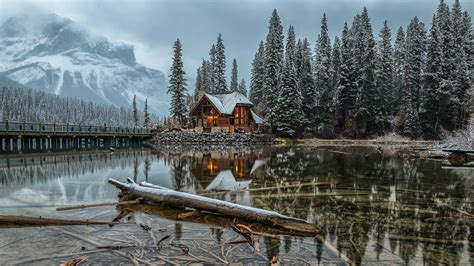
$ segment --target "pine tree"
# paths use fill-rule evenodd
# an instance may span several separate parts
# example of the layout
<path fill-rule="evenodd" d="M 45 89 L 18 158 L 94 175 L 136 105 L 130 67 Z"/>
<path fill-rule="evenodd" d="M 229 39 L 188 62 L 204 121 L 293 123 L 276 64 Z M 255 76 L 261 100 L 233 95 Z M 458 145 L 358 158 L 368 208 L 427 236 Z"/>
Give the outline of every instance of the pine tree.
<path fill-rule="evenodd" d="M 301 96 L 297 89 L 297 83 L 295 75 L 295 71 L 290 63 L 286 62 L 282 70 L 280 77 L 279 88 L 278 87 L 279 95 L 275 111 L 274 121 L 278 134 L 288 137 L 295 137 L 300 131 L 302 118 L 301 107 Z"/>
<path fill-rule="evenodd" d="M 375 133 L 380 133 L 382 129 L 381 120 L 382 115 L 378 103 L 380 99 L 376 86 L 375 74 L 376 64 L 376 58 L 375 43 L 371 24 L 367 9 L 365 7 L 359 17 L 359 20 L 355 29 L 355 45 L 359 53 L 356 56 L 357 59 L 356 64 L 358 71 L 356 81 L 359 91 L 359 95 L 357 103 L 357 111 L 356 115 L 358 131 L 358 136 L 366 136 Z"/>
<path fill-rule="evenodd" d="M 133 118 L 134 126 L 137 127 L 138 125 L 138 119 L 139 121 L 138 115 L 136 99 L 136 95 L 133 96 L 132 105 Z"/>
<path fill-rule="evenodd" d="M 185 123 L 187 114 L 186 113 L 186 85 L 187 85 L 185 76 L 186 74 L 183 67 L 182 54 L 182 48 L 181 43 L 179 39 L 177 39 L 174 45 L 174 53 L 173 62 L 170 71 L 169 79 L 168 94 L 171 94 L 170 112 L 173 117 L 181 124 Z"/>
<path fill-rule="evenodd" d="M 255 54 L 252 64 L 251 76 L 250 87 L 250 99 L 254 104 L 255 106 L 259 106 L 263 99 L 263 95 L 265 76 L 265 59 L 264 61 L 265 50 L 263 41 L 261 41 L 258 50 Z"/>
<path fill-rule="evenodd" d="M 241 79 L 241 80 L 238 86 L 238 92 L 246 96 L 247 96 L 247 92 L 246 83 L 244 79 Z"/>
<path fill-rule="evenodd" d="M 440 104 L 443 108 L 440 114 L 441 123 L 444 129 L 451 130 L 455 130 L 457 108 L 459 102 L 456 96 L 456 88 L 455 84 L 456 74 L 456 68 L 455 63 L 456 51 L 454 43 L 453 28 L 451 13 L 448 5 L 442 0 L 441 0 L 436 12 L 436 21 L 438 24 L 442 39 L 442 49 L 443 53 L 440 77 L 441 79 L 441 85 L 440 89 L 442 94 L 450 95 L 448 98 L 441 98 Z"/>
<path fill-rule="evenodd" d="M 406 57 L 405 54 L 405 47 L 406 43 L 405 38 L 405 33 L 403 27 L 399 27 L 396 38 L 395 43 L 393 54 L 393 84 L 394 92 L 392 96 L 394 100 L 391 106 L 392 110 L 392 114 L 400 113 L 400 106 L 402 103 L 402 94 L 404 86 L 405 64 Z"/>
<path fill-rule="evenodd" d="M 420 93 L 422 88 L 423 70 L 426 47 L 426 35 L 423 23 L 416 17 L 415 17 L 410 23 L 407 29 L 406 42 L 406 53 L 407 55 L 405 69 L 404 100 L 405 120 L 403 131 L 404 134 L 410 137 L 415 138 L 420 137 L 421 131 L 419 117 L 418 113 L 420 105 Z"/>
<path fill-rule="evenodd" d="M 348 117 L 352 117 L 355 115 L 356 109 L 357 89 L 355 84 L 355 80 L 353 61 L 354 61 L 353 54 L 354 49 L 351 40 L 351 34 L 347 25 L 345 22 L 342 33 L 341 44 L 341 63 L 340 78 L 338 82 L 337 109 L 337 118 L 338 128 L 343 129 L 345 137 L 355 137 L 356 133 L 354 130 L 345 129 L 344 126 Z"/>
<path fill-rule="evenodd" d="M 295 64 L 295 58 L 296 44 L 296 40 L 294 28 L 292 25 L 290 25 L 288 31 L 286 47 L 285 52 L 285 62 L 287 62 L 293 65 Z"/>
<path fill-rule="evenodd" d="M 459 0 L 455 0 L 452 10 L 451 16 L 453 45 L 454 49 L 454 77 L 453 84 L 454 86 L 453 91 L 454 95 L 451 96 L 452 102 L 452 106 L 454 129 L 460 129 L 467 123 L 470 111 L 469 109 L 470 105 L 469 98 L 469 89 L 471 86 L 471 81 L 469 55 L 470 52 L 466 45 L 466 42 L 473 41 L 468 39 L 470 36 L 470 23 L 466 25 L 466 21 L 470 21 L 470 17 L 465 18 Z"/>
<path fill-rule="evenodd" d="M 145 101 L 144 110 L 143 115 L 144 113 L 144 127 L 148 127 L 150 126 L 151 118 L 150 120 L 150 115 L 148 111 L 148 107 L 147 98 Z"/>
<path fill-rule="evenodd" d="M 298 90 L 301 94 L 301 98 L 302 124 L 305 126 L 304 131 L 311 133 L 315 133 L 317 125 L 315 117 L 316 115 L 316 89 L 313 77 L 312 66 L 312 54 L 310 45 L 309 41 L 305 38 L 302 43 L 300 53 L 301 60 L 301 64 L 300 68 L 297 72 L 298 78 Z"/>
<path fill-rule="evenodd" d="M 272 124 L 275 117 L 276 107 L 279 98 L 278 87 L 279 75 L 283 65 L 283 59 L 284 47 L 283 42 L 284 38 L 282 25 L 276 9 L 274 9 L 269 24 L 269 33 L 268 33 L 265 45 L 265 54 L 264 58 L 265 62 L 264 67 L 265 70 L 263 96 L 264 94 L 264 113 Z"/>
<path fill-rule="evenodd" d="M 373 104 L 378 104 L 380 112 L 380 116 L 376 123 L 384 129 L 387 129 L 389 126 L 389 122 L 388 117 L 391 113 L 392 103 L 394 102 L 393 93 L 393 54 L 391 42 L 391 32 L 388 26 L 388 22 L 385 20 L 382 28 L 379 35 L 380 41 L 378 47 L 378 58 L 377 85 L 379 96 L 377 97 L 381 100 Z"/>
<path fill-rule="evenodd" d="M 217 93 L 224 93 L 228 91 L 227 87 L 226 76 L 226 64 L 225 49 L 222 37 L 223 36 L 219 33 L 217 41 L 215 48 L 215 63 L 214 67 L 215 83 L 214 92 Z"/>
<path fill-rule="evenodd" d="M 324 13 L 321 22 L 321 31 L 318 37 L 316 48 L 314 72 L 317 91 L 317 110 L 318 118 L 317 116 L 318 129 L 318 133 L 324 137 L 328 137 L 334 135 L 335 118 L 334 101 L 335 93 L 332 84 L 331 61 L 331 46 L 328 32 L 327 19 Z"/>
<path fill-rule="evenodd" d="M 217 67 L 216 50 L 215 44 L 213 44 L 211 48 L 209 53 L 210 59 L 208 68 L 209 74 L 209 84 L 210 86 L 206 92 L 210 93 L 214 93 L 215 92 L 217 76 L 216 75 L 217 71 Z"/>
<path fill-rule="evenodd" d="M 199 90 L 201 90 L 203 87 L 203 82 L 201 74 L 201 67 L 198 67 L 196 75 L 195 85 L 194 96 L 193 94 L 194 101 L 196 101 L 198 100 Z"/>
<path fill-rule="evenodd" d="M 200 76 L 201 74 L 201 84 L 200 86 L 202 90 L 208 93 L 212 93 L 213 91 L 213 83 L 212 79 L 213 75 L 213 70 L 211 62 L 203 59 L 203 61 L 201 67 Z"/>
<path fill-rule="evenodd" d="M 422 129 L 424 138 L 432 139 L 437 138 L 439 134 L 439 114 L 445 106 L 441 106 L 439 101 L 441 97 L 449 97 L 449 95 L 441 95 L 441 79 L 440 75 L 442 71 L 441 67 L 443 54 L 442 47 L 442 36 L 435 16 L 433 16 L 432 26 L 430 31 L 427 58 L 426 69 L 424 75 L 423 94 L 420 112 L 421 129 Z"/>
<path fill-rule="evenodd" d="M 332 76 L 332 86 L 335 93 L 338 94 L 337 91 L 339 86 L 339 82 L 341 77 L 341 67 L 342 63 L 341 52 L 341 43 L 340 39 L 336 35 L 334 42 L 332 53 L 332 60 L 331 64 L 332 72 L 331 70 Z"/>
<path fill-rule="evenodd" d="M 230 91 L 233 92 L 237 92 L 238 90 L 238 68 L 236 59 L 234 57 L 233 61 L 231 74 L 231 78 Z"/>

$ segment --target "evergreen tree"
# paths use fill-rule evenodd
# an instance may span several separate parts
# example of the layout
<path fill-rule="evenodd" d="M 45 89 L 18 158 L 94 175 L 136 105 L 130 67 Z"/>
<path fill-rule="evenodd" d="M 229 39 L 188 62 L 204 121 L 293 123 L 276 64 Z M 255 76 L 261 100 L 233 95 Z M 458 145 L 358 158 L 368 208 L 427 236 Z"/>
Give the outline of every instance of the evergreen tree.
<path fill-rule="evenodd" d="M 132 105 L 133 119 L 135 127 L 139 126 L 138 125 L 138 119 L 139 121 L 137 106 L 136 99 L 136 95 L 133 96 Z"/>
<path fill-rule="evenodd" d="M 234 58 L 233 60 L 231 76 L 230 90 L 231 92 L 235 92 L 238 91 L 238 68 L 236 59 Z"/>
<path fill-rule="evenodd" d="M 185 75 L 186 74 L 183 67 L 182 54 L 182 48 L 181 43 L 179 39 L 177 39 L 174 45 L 174 53 L 173 62 L 170 71 L 169 79 L 168 94 L 171 94 L 170 113 L 177 121 L 181 124 L 185 123 L 187 114 L 186 113 L 186 84 L 187 86 Z"/>
<path fill-rule="evenodd" d="M 439 133 L 439 113 L 442 112 L 445 107 L 440 105 L 440 97 L 449 97 L 449 95 L 441 95 L 441 77 L 440 77 L 443 53 L 442 48 L 442 36 L 435 16 L 433 16 L 432 26 L 430 31 L 427 58 L 426 69 L 424 75 L 423 94 L 420 112 L 420 118 L 423 135 L 426 138 L 432 139 L 437 137 Z"/>
<path fill-rule="evenodd" d="M 263 41 L 261 41 L 258 50 L 255 54 L 252 64 L 251 76 L 250 87 L 250 99 L 254 104 L 255 106 L 259 106 L 263 99 L 263 93 L 265 77 L 265 59 L 264 61 L 265 50 Z"/>
<path fill-rule="evenodd" d="M 441 35 L 442 40 L 441 45 L 443 53 L 441 64 L 441 71 L 440 75 L 441 81 L 441 85 L 440 90 L 442 94 L 451 95 L 447 98 L 440 98 L 440 103 L 443 111 L 440 112 L 440 118 L 443 128 L 450 130 L 454 130 L 455 128 L 457 115 L 456 114 L 458 108 L 459 102 L 456 96 L 456 88 L 455 84 L 456 74 L 456 68 L 455 63 L 456 51 L 454 43 L 453 28 L 451 13 L 448 5 L 442 0 L 441 0 L 436 12 L 436 19 Z"/>
<path fill-rule="evenodd" d="M 312 56 L 311 49 L 309 41 L 305 38 L 302 43 L 300 52 L 301 62 L 301 66 L 299 71 L 297 71 L 298 75 L 298 90 L 301 95 L 301 99 L 302 123 L 305 127 L 304 130 L 309 133 L 314 133 L 317 126 L 315 117 L 316 115 L 316 89 L 313 77 L 312 66 Z"/>
<path fill-rule="evenodd" d="M 148 107 L 147 98 L 145 101 L 144 110 L 143 115 L 144 113 L 144 127 L 149 127 L 150 125 L 151 120 L 150 119 L 150 115 L 148 111 Z"/>
<path fill-rule="evenodd" d="M 296 44 L 296 40 L 294 28 L 292 25 L 290 25 L 288 31 L 286 47 L 285 52 L 285 62 L 287 62 L 293 65 L 295 64 L 295 58 Z"/>
<path fill-rule="evenodd" d="M 396 38 L 395 43 L 393 54 L 393 87 L 394 91 L 393 96 L 393 103 L 391 106 L 392 110 L 392 114 L 395 114 L 401 111 L 400 106 L 402 103 L 402 94 L 404 86 L 405 64 L 406 57 L 405 54 L 405 43 L 406 45 L 405 37 L 405 33 L 403 27 L 399 27 Z"/>
<path fill-rule="evenodd" d="M 339 82 L 341 77 L 341 67 L 342 63 L 341 52 L 341 43 L 340 39 L 336 35 L 334 42 L 334 44 L 332 52 L 332 60 L 331 65 L 332 71 L 332 86 L 335 93 L 338 94 L 337 91 L 339 86 Z"/>
<path fill-rule="evenodd" d="M 288 60 L 283 68 L 280 76 L 279 89 L 278 87 L 279 94 L 278 101 L 275 110 L 274 122 L 276 126 L 277 133 L 283 136 L 290 137 L 295 137 L 300 131 L 302 118 L 301 107 L 301 96 L 297 88 L 297 83 L 293 67 Z"/>
<path fill-rule="evenodd" d="M 195 85 L 194 96 L 193 94 L 194 101 L 197 101 L 198 99 L 199 89 L 200 91 L 203 87 L 203 82 L 201 74 L 201 67 L 198 67 L 196 75 Z"/>
<path fill-rule="evenodd" d="M 219 33 L 217 41 L 215 48 L 215 62 L 214 67 L 215 83 L 214 92 L 217 93 L 224 93 L 228 91 L 227 87 L 226 76 L 226 64 L 225 49 L 222 37 L 223 36 Z"/>
<path fill-rule="evenodd" d="M 469 89 L 471 86 L 471 76 L 469 72 L 470 70 L 469 53 L 472 53 L 465 44 L 469 42 L 470 32 L 470 17 L 465 18 L 459 0 L 455 0 L 453 6 L 451 15 L 453 44 L 454 50 L 454 67 L 455 65 L 453 85 L 454 85 L 453 92 L 454 95 L 451 95 L 452 103 L 451 103 L 453 115 L 453 128 L 458 129 L 462 128 L 467 123 L 470 111 L 469 109 L 470 105 Z"/>
<path fill-rule="evenodd" d="M 215 44 L 213 44 L 211 48 L 209 53 L 210 59 L 208 68 L 209 74 L 209 84 L 210 86 L 206 92 L 213 93 L 215 92 L 217 76 L 216 75 L 217 71 L 217 67 L 216 50 Z"/>
<path fill-rule="evenodd" d="M 284 45 L 283 44 L 284 38 L 282 25 L 276 9 L 274 9 L 269 24 L 269 32 L 267 36 L 265 45 L 264 68 L 265 69 L 263 93 L 264 97 L 264 112 L 272 125 L 274 119 L 279 96 L 278 89 L 279 75 L 282 68 L 283 62 Z"/>
<path fill-rule="evenodd" d="M 200 76 L 201 74 L 200 80 L 201 78 L 201 84 L 200 86 L 202 90 L 206 92 L 211 93 L 213 92 L 213 70 L 211 62 L 206 60 L 203 60 L 201 67 Z"/>
<path fill-rule="evenodd" d="M 366 8 L 364 8 L 361 14 L 354 30 L 355 40 L 355 45 L 359 54 L 356 54 L 356 65 L 358 68 L 358 72 L 356 81 L 359 91 L 359 95 L 357 103 L 357 111 L 356 115 L 358 131 L 358 136 L 364 136 L 375 133 L 380 133 L 382 126 L 380 122 L 382 119 L 379 102 L 379 95 L 376 86 L 375 74 L 376 62 L 376 58 L 375 43 L 369 16 Z"/>
<path fill-rule="evenodd" d="M 425 46 L 426 42 L 426 35 L 423 23 L 416 17 L 410 22 L 410 23 L 407 29 L 406 42 L 406 54 L 410 56 L 406 56 L 404 93 L 405 115 L 403 133 L 408 136 L 414 138 L 420 137 L 421 130 L 418 112 L 419 112 L 420 102 L 420 94 L 422 86 L 424 61 L 426 48 Z"/>
<path fill-rule="evenodd" d="M 331 59 L 331 46 L 328 32 L 327 19 L 324 13 L 321 22 L 321 33 L 319 34 L 316 47 L 314 72 L 318 98 L 317 103 L 317 115 L 318 113 L 317 121 L 319 124 L 318 129 L 318 133 L 323 136 L 332 136 L 334 133 L 334 118 L 334 90 L 332 86 Z"/>
<path fill-rule="evenodd" d="M 344 126 L 348 118 L 355 116 L 357 94 L 357 90 L 354 79 L 355 79 L 353 61 L 354 61 L 353 54 L 353 47 L 349 30 L 346 22 L 342 31 L 341 46 L 341 61 L 340 78 L 338 82 L 337 109 L 337 119 L 338 127 L 342 129 L 347 137 L 355 137 L 355 133 L 354 130 L 345 129 Z"/>
<path fill-rule="evenodd" d="M 241 79 L 241 80 L 238 86 L 238 92 L 246 96 L 247 96 L 247 92 L 246 83 L 244 79 Z"/>
<path fill-rule="evenodd" d="M 391 32 L 388 26 L 388 22 L 385 20 L 382 28 L 379 35 L 380 39 L 378 47 L 378 58 L 377 83 L 377 87 L 379 91 L 379 101 L 375 104 L 379 105 L 380 116 L 377 122 L 381 126 L 385 129 L 389 127 L 389 122 L 388 117 L 391 113 L 392 103 L 394 102 L 393 93 L 393 54 L 391 42 Z"/>

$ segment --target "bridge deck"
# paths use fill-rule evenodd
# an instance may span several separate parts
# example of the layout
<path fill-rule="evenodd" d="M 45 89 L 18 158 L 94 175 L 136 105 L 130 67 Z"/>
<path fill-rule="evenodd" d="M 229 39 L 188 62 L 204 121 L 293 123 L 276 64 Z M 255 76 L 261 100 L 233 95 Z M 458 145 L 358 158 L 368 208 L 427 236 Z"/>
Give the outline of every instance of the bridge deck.
<path fill-rule="evenodd" d="M 103 126 L 91 125 L 55 124 L 20 122 L 14 122 L 4 121 L 0 123 L 0 135 L 5 136 L 51 136 L 64 137 L 71 136 L 69 137 L 86 136 L 109 137 L 139 137 L 141 138 L 150 137 L 154 134 L 150 128 L 136 127 L 137 128 L 114 127 L 104 125 Z"/>

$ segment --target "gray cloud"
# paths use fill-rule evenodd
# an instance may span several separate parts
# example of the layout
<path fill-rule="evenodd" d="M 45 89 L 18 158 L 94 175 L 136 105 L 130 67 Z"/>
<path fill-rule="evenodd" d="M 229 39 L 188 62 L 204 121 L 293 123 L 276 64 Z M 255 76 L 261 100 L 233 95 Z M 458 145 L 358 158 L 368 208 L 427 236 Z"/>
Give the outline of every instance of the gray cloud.
<path fill-rule="evenodd" d="M 399 26 L 406 26 L 412 17 L 417 16 L 429 26 L 431 17 L 439 2 L 435 0 L 325 0 L 318 1 L 304 0 L 259 0 L 234 0 L 160 0 L 156 1 L 146 0 L 104 0 L 68 1 L 48 0 L 36 1 L 0 0 L 0 21 L 20 12 L 53 12 L 72 19 L 99 34 L 103 34 L 112 40 L 119 40 L 131 43 L 136 47 L 137 61 L 148 66 L 157 68 L 167 73 L 171 61 L 173 41 L 179 37 L 183 44 L 185 67 L 188 75 L 193 76 L 203 57 L 208 57 L 208 50 L 220 31 L 223 35 L 229 69 L 232 58 L 237 58 L 241 75 L 249 82 L 251 62 L 259 41 L 265 38 L 269 19 L 273 8 L 277 8 L 286 30 L 289 24 L 294 25 L 298 37 L 307 37 L 313 45 L 319 30 L 320 22 L 323 12 L 328 16 L 330 33 L 333 37 L 340 34 L 344 21 L 350 23 L 354 15 L 366 6 L 372 19 L 374 35 L 377 35 L 383 20 L 388 19 L 393 34 Z M 474 1 L 461 0 L 461 4 L 472 14 L 474 10 Z M 452 4 L 453 0 L 447 0 L 448 4 Z"/>

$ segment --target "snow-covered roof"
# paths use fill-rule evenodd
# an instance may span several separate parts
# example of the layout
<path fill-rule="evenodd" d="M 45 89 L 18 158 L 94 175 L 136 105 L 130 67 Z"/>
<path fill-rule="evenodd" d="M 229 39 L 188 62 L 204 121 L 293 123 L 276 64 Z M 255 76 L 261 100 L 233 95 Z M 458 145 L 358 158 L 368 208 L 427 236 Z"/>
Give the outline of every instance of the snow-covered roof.
<path fill-rule="evenodd" d="M 233 93 L 220 94 L 216 94 L 212 95 L 212 94 L 205 93 L 205 95 L 218 110 L 221 114 L 225 114 L 228 115 L 232 114 L 232 113 L 234 109 L 237 104 L 252 105 L 254 104 L 247 98 L 247 97 L 242 94 L 238 92 L 231 92 Z"/>
<path fill-rule="evenodd" d="M 244 189 L 248 187 L 251 182 L 251 180 L 243 181 L 236 181 L 235 177 L 234 176 L 230 170 L 225 170 L 220 172 L 212 182 L 207 186 L 205 190 L 207 191 L 214 190 L 235 190 Z"/>
<path fill-rule="evenodd" d="M 256 124 L 262 124 L 264 121 L 261 117 L 256 114 L 253 110 L 250 110 L 251 114 L 252 117 Z"/>

